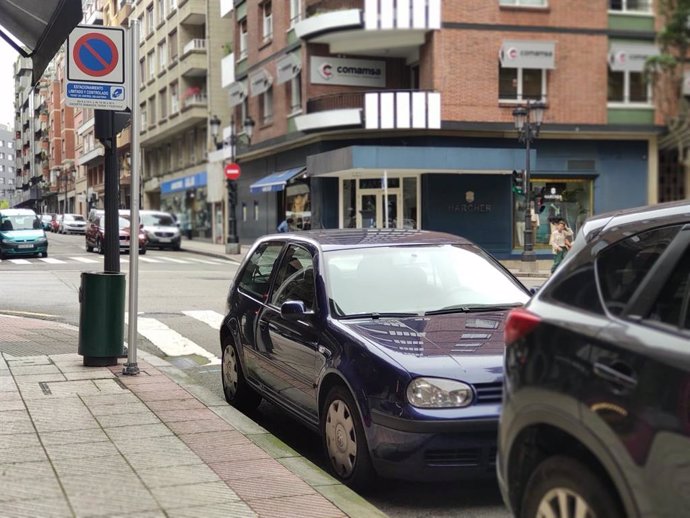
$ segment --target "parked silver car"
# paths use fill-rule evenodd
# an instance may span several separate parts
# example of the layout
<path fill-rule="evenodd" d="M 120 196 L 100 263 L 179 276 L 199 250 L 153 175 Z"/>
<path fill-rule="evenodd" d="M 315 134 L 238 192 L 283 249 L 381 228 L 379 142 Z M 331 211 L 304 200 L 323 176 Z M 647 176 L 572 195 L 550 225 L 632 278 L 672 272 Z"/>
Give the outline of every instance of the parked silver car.
<path fill-rule="evenodd" d="M 143 230 L 148 239 L 148 247 L 165 248 L 171 248 L 176 251 L 180 249 L 181 235 L 179 227 L 173 216 L 169 213 L 165 212 L 150 210 L 140 210 L 140 219 L 143 225 Z"/>
<path fill-rule="evenodd" d="M 60 216 L 60 220 L 58 233 L 65 234 L 84 234 L 86 227 L 86 219 L 80 214 L 64 214 Z"/>

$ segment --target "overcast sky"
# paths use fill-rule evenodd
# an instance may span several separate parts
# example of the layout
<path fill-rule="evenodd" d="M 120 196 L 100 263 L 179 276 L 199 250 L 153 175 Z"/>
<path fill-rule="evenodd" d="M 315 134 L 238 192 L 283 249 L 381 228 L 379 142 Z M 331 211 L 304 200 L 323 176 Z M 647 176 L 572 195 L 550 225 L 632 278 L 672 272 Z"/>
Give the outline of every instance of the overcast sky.
<path fill-rule="evenodd" d="M 14 87 L 13 64 L 18 55 L 16 51 L 5 42 L 4 40 L 0 39 L 0 123 L 7 125 L 12 129 L 14 125 Z"/>

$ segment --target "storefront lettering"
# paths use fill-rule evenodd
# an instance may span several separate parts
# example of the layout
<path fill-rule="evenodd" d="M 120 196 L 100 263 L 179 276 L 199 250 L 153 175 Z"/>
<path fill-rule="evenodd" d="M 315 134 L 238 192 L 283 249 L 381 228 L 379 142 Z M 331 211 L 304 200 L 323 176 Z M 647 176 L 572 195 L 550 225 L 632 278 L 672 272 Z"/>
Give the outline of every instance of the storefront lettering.
<path fill-rule="evenodd" d="M 448 211 L 452 213 L 487 213 L 492 211 L 492 204 L 476 203 L 457 203 L 449 205 Z"/>

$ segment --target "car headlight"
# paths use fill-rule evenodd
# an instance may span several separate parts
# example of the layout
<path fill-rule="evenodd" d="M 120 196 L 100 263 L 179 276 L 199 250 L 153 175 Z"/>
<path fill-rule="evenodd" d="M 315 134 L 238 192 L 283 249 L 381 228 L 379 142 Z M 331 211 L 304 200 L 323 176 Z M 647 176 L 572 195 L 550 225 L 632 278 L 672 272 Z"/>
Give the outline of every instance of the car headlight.
<path fill-rule="evenodd" d="M 44 244 L 48 241 L 47 240 L 46 238 L 38 238 L 40 239 L 36 239 L 36 243 L 39 244 Z"/>
<path fill-rule="evenodd" d="M 461 408 L 470 405 L 473 399 L 473 393 L 471 387 L 465 383 L 453 380 L 437 378 L 416 378 L 408 385 L 406 393 L 408 402 L 413 406 L 419 408 Z"/>

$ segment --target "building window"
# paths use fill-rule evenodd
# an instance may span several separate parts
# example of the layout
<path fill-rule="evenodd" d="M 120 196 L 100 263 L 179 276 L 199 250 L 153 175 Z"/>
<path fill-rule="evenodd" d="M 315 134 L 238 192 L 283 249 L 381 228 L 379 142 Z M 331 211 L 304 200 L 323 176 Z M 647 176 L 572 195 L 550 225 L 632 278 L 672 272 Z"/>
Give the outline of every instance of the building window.
<path fill-rule="evenodd" d="M 167 50 L 167 44 L 166 40 L 162 40 L 158 45 L 158 49 L 159 69 L 161 71 L 165 70 L 168 61 Z"/>
<path fill-rule="evenodd" d="M 154 51 L 152 50 L 147 54 L 148 64 L 149 74 L 147 80 L 151 80 L 155 77 L 156 69 L 156 64 L 155 60 Z"/>
<path fill-rule="evenodd" d="M 301 0 L 290 0 L 290 26 L 292 27 L 301 20 Z"/>
<path fill-rule="evenodd" d="M 546 96 L 546 79 L 547 75 L 545 70 L 537 69 L 507 68 L 499 66 L 499 100 L 504 101 L 545 100 Z"/>
<path fill-rule="evenodd" d="M 142 44 L 145 40 L 146 33 L 144 23 L 144 15 L 142 14 L 138 19 L 139 23 L 140 41 Z"/>
<path fill-rule="evenodd" d="M 273 88 L 272 86 L 262 94 L 261 105 L 261 120 L 263 124 L 271 124 L 273 117 Z"/>
<path fill-rule="evenodd" d="M 193 164 L 196 163 L 196 147 L 195 132 L 191 131 L 187 134 L 188 154 L 189 164 Z"/>
<path fill-rule="evenodd" d="M 163 88 L 165 89 L 160 90 L 159 93 L 160 117 L 163 119 L 167 118 L 167 89 Z"/>
<path fill-rule="evenodd" d="M 154 27 L 154 26 L 153 4 L 152 4 L 147 8 L 146 13 L 146 35 L 148 36 L 152 34 L 153 34 L 154 28 Z"/>
<path fill-rule="evenodd" d="M 148 101 L 149 122 L 149 126 L 153 126 L 157 123 L 156 115 L 155 96 L 151 96 Z"/>
<path fill-rule="evenodd" d="M 652 100 L 652 86 L 645 80 L 643 72 L 621 71 L 614 71 L 608 70 L 608 99 L 609 103 L 633 104 L 639 104 L 650 105 Z"/>
<path fill-rule="evenodd" d="M 246 59 L 248 55 L 248 37 L 247 20 L 243 19 L 239 24 L 240 31 L 239 40 L 239 60 Z"/>
<path fill-rule="evenodd" d="M 140 76 L 140 80 L 143 82 L 147 79 L 146 77 L 146 73 L 145 58 L 140 59 L 140 68 L 139 72 Z"/>
<path fill-rule="evenodd" d="M 178 50 L 177 31 L 175 30 L 168 35 L 168 44 L 170 52 L 170 57 L 171 63 L 176 61 L 178 56 Z"/>
<path fill-rule="evenodd" d="M 262 11 L 262 39 L 264 43 L 268 42 L 272 39 L 273 29 L 271 3 L 272 2 L 268 1 L 263 3 L 261 7 Z"/>
<path fill-rule="evenodd" d="M 163 23 L 164 22 L 166 13 L 165 12 L 165 0 L 157 0 L 157 24 L 159 25 Z"/>
<path fill-rule="evenodd" d="M 142 129 L 146 129 L 147 125 L 147 116 L 146 103 L 142 103 L 140 106 L 140 125 Z"/>
<path fill-rule="evenodd" d="M 609 0 L 609 10 L 619 12 L 645 14 L 652 14 L 652 0 Z"/>
<path fill-rule="evenodd" d="M 174 11 L 177 7 L 177 0 L 169 0 L 169 5 L 168 3 L 169 8 L 169 12 L 170 12 Z"/>
<path fill-rule="evenodd" d="M 299 74 L 291 79 L 288 84 L 289 95 L 290 105 L 290 113 L 293 114 L 302 111 L 301 79 L 301 74 Z"/>
<path fill-rule="evenodd" d="M 179 83 L 175 82 L 170 84 L 170 114 L 174 114 L 178 113 L 179 109 L 179 91 L 178 84 Z"/>
<path fill-rule="evenodd" d="M 5 167 L 4 165 L 0 165 L 0 172 L 4 172 L 5 171 Z M 5 177 L 0 177 L 0 184 L 4 184 L 5 179 L 3 178 Z"/>

